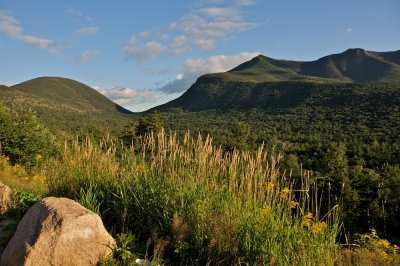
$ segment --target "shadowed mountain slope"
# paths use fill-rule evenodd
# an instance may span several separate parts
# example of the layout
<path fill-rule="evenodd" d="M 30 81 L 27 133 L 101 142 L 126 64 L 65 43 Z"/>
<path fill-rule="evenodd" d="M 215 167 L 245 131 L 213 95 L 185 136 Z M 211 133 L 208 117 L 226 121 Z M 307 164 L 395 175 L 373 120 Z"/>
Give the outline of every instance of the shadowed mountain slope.
<path fill-rule="evenodd" d="M 164 110 L 172 108 L 180 108 L 190 111 L 198 111 L 210 109 L 242 109 L 257 108 L 269 110 L 293 105 L 306 100 L 312 91 L 327 89 L 332 89 L 339 86 L 345 87 L 352 83 L 400 83 L 400 77 L 400 51 L 390 52 L 374 52 L 361 49 L 350 49 L 342 53 L 330 55 L 311 62 L 303 62 L 280 60 L 273 59 L 260 55 L 224 73 L 207 74 L 201 77 L 180 97 L 163 105 L 154 108 L 151 110 Z"/>

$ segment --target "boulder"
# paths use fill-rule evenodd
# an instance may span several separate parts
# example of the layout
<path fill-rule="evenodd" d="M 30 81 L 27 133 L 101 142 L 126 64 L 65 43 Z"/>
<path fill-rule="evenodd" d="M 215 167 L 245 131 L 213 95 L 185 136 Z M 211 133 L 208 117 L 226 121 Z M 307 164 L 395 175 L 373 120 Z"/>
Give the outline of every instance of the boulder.
<path fill-rule="evenodd" d="M 32 266 L 41 265 L 56 265 L 60 266 L 65 265 L 96 265 L 102 257 L 109 255 L 112 251 L 115 245 L 115 240 L 107 233 L 99 216 L 70 199 L 62 198 L 49 197 L 40 201 L 30 208 L 20 222 L 14 235 L 6 247 L 2 256 L 0 265 L 28 265 Z"/>
<path fill-rule="evenodd" d="M 5 214 L 9 209 L 11 201 L 11 197 L 12 191 L 8 186 L 1 183 L 0 184 L 0 214 Z"/>

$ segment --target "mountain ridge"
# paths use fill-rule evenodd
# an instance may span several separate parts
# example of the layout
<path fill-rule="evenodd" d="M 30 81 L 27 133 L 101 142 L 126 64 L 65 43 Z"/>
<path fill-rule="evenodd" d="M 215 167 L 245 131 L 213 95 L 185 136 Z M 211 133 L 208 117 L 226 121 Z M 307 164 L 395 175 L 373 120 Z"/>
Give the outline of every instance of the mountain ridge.
<path fill-rule="evenodd" d="M 400 82 L 400 57 L 400 50 L 389 52 L 377 52 L 369 51 L 359 48 L 353 48 L 340 53 L 326 56 L 313 61 L 303 61 L 281 60 L 270 58 L 263 55 L 259 55 L 226 72 L 220 73 L 206 74 L 198 78 L 196 82 L 181 96 L 169 102 L 151 109 L 149 111 L 157 110 L 161 111 L 172 108 L 181 108 L 188 111 L 198 111 L 206 109 L 224 109 L 228 108 L 239 109 L 246 109 L 254 107 L 265 109 L 271 107 L 271 97 L 277 98 L 278 93 L 282 99 L 281 90 L 285 90 L 284 96 L 290 96 L 290 91 L 283 87 L 293 87 L 292 93 L 297 94 L 294 88 L 302 89 L 304 93 L 309 90 L 314 90 L 319 87 L 341 84 L 345 86 L 349 84 L 384 83 Z M 257 95 L 265 101 L 257 99 Z"/>

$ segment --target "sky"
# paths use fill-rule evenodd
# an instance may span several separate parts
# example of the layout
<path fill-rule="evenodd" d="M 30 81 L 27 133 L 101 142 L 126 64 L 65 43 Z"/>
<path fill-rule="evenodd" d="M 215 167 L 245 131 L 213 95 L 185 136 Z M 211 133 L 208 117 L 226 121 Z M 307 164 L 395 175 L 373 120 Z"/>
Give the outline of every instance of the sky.
<path fill-rule="evenodd" d="M 85 83 L 131 111 L 139 112 L 179 97 L 203 74 L 226 71 L 260 54 L 277 59 L 311 61 L 330 54 L 340 53 L 350 48 L 361 48 L 373 51 L 394 51 L 400 49 L 400 0 L 202 0 L 148 0 L 144 1 L 122 0 L 113 1 L 99 0 L 86 1 L 82 0 L 0 0 L 0 84 L 9 86 L 41 76 L 55 76 L 69 78 Z"/>

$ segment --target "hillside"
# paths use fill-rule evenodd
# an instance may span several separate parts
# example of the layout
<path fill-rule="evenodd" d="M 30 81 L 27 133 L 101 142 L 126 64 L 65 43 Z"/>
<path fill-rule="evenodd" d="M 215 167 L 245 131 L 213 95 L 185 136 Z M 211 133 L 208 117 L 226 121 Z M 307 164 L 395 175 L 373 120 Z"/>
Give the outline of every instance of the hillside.
<path fill-rule="evenodd" d="M 53 129 L 71 132 L 92 130 L 110 130 L 108 131 L 118 130 L 129 121 L 131 112 L 116 104 L 91 87 L 76 81 L 64 78 L 52 77 L 41 77 L 18 84 L 10 87 L 0 86 L 0 101 L 4 103 L 8 106 L 19 106 L 22 108 L 28 108 L 34 111 L 49 127 Z"/>
<path fill-rule="evenodd" d="M 291 106 L 305 100 L 312 91 L 339 84 L 345 87 L 352 83 L 395 83 L 400 82 L 400 51 L 390 52 L 374 52 L 361 49 L 350 49 L 342 53 L 330 55 L 311 62 L 302 62 L 279 60 L 273 59 L 260 55 L 240 65 L 225 73 L 207 74 L 201 77 L 179 98 L 151 110 L 166 110 L 170 108 L 181 108 L 188 111 L 197 111 L 215 109 L 225 110 L 230 109 L 239 109 L 260 108 L 265 110 Z"/>

